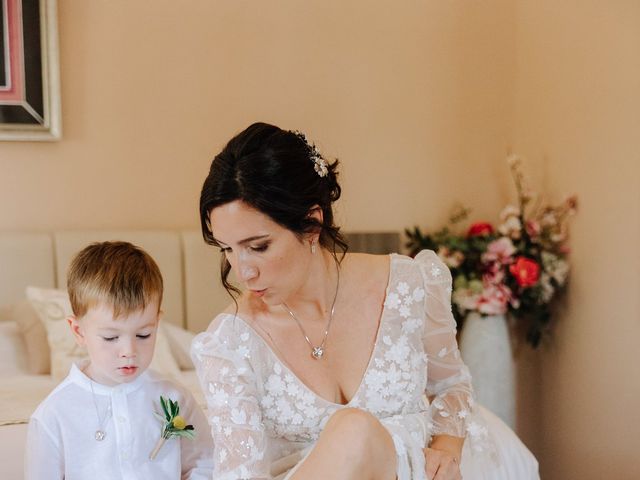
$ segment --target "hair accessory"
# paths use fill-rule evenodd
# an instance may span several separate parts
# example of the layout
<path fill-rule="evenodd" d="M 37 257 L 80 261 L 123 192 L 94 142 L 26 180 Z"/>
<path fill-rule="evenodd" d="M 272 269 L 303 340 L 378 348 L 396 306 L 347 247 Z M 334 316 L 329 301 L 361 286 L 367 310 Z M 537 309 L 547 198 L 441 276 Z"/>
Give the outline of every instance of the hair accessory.
<path fill-rule="evenodd" d="M 309 152 L 310 159 L 314 162 L 314 169 L 319 176 L 323 177 L 327 176 L 328 172 L 328 165 L 322 156 L 317 148 L 314 143 L 309 143 L 304 133 L 296 130 L 294 131 L 290 131 L 305 143 Z"/>
<path fill-rule="evenodd" d="M 335 306 L 339 288 L 340 271 L 336 262 L 337 279 L 336 284 L 336 288 L 332 304 L 329 318 L 321 344 L 317 347 L 313 345 L 300 322 L 295 315 L 283 301 L 282 306 L 289 314 L 297 324 L 300 329 L 303 336 L 311 349 L 311 357 L 316 360 L 321 360 L 325 352 L 325 346 L 332 321 L 334 316 Z"/>

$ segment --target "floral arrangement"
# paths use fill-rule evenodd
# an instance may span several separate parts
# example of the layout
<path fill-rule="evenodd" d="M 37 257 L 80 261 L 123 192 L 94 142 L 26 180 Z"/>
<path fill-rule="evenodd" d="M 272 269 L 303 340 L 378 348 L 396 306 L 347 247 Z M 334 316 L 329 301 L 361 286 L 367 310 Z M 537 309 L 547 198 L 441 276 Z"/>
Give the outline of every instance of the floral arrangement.
<path fill-rule="evenodd" d="M 195 431 L 193 425 L 188 425 L 183 417 L 179 415 L 180 409 L 178 402 L 162 396 L 160 396 L 160 403 L 163 413 L 154 412 L 156 416 L 162 423 L 162 429 L 160 438 L 156 444 L 149 457 L 152 461 L 155 458 L 167 439 L 174 437 L 184 437 L 192 439 L 195 437 Z"/>
<path fill-rule="evenodd" d="M 460 233 L 459 224 L 468 218 L 470 210 L 465 208 L 457 208 L 444 228 L 431 234 L 424 235 L 418 227 L 404 231 L 409 239 L 407 245 L 413 255 L 426 248 L 434 250 L 450 269 L 454 280 L 452 299 L 454 314 L 459 324 L 468 313 L 477 312 L 482 315 L 511 314 L 525 329 L 526 341 L 535 348 L 548 330 L 551 314 L 550 306 L 552 301 L 566 284 L 569 271 L 568 257 L 568 219 L 576 213 L 577 201 L 575 196 L 570 197 L 558 205 L 543 205 L 539 196 L 530 189 L 522 172 L 522 160 L 516 155 L 508 157 L 508 161 L 517 192 L 518 206 L 508 205 L 500 214 L 500 225 L 496 228 L 488 222 L 474 222 L 466 232 Z"/>

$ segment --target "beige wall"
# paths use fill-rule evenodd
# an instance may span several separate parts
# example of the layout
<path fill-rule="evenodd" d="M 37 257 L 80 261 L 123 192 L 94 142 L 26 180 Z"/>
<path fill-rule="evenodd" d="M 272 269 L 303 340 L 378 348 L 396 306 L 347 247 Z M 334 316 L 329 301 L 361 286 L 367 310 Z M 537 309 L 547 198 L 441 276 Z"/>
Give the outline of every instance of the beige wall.
<path fill-rule="evenodd" d="M 635 0 L 563 2 L 553 0 L 521 1 L 517 1 L 517 59 L 515 137 L 514 148 L 528 156 L 537 169 L 538 177 L 546 179 L 549 193 L 558 198 L 564 193 L 577 192 L 580 202 L 580 211 L 572 226 L 573 270 L 568 298 L 562 309 L 554 344 L 541 354 L 541 447 L 540 452 L 543 479 L 602 479 L 630 480 L 640 478 L 640 376 L 638 372 L 638 341 L 640 334 L 640 118 L 640 3 Z"/>
<path fill-rule="evenodd" d="M 520 432 L 540 457 L 544 478 L 629 478 L 639 441 L 639 386 L 633 342 L 640 332 L 638 297 L 639 281 L 638 143 L 639 79 L 637 56 L 639 13 L 636 1 L 568 2 L 509 0 L 431 0 L 422 2 L 295 0 L 265 2 L 205 0 L 178 2 L 166 0 L 59 0 L 59 17 L 64 139 L 56 143 L 0 143 L 0 229 L 197 227 L 197 196 L 211 158 L 229 137 L 253 121 L 262 120 L 306 131 L 326 153 L 342 159 L 344 195 L 338 216 L 349 230 L 397 230 L 417 223 L 439 225 L 456 199 L 475 206 L 475 217 L 492 220 L 511 192 L 503 159 L 508 148 L 528 155 L 535 176 L 553 196 L 575 191 L 581 198 L 581 211 L 574 224 L 574 277 L 554 346 L 548 351 L 521 355 Z"/>
<path fill-rule="evenodd" d="M 212 157 L 232 134 L 259 119 L 306 131 L 326 153 L 343 159 L 344 196 L 339 217 L 349 230 L 399 230 L 411 224 L 441 221 L 456 198 L 470 202 L 480 200 L 478 215 L 492 214 L 498 195 L 492 187 L 492 160 L 504 156 L 508 129 L 513 70 L 513 2 L 501 0 L 472 5 L 464 1 L 393 2 L 280 0 L 272 2 L 189 0 L 181 3 L 170 0 L 58 0 L 64 139 L 57 143 L 0 143 L 0 229 L 196 227 L 198 193 Z"/>

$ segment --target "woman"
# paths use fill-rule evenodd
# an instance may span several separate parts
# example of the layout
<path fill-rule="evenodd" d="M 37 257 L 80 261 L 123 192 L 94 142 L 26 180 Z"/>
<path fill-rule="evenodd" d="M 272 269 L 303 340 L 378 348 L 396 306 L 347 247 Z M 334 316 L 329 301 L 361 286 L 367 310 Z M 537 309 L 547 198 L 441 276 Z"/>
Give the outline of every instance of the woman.
<path fill-rule="evenodd" d="M 337 161 L 330 165 L 302 134 L 257 122 L 232 139 L 214 160 L 201 192 L 200 213 L 204 239 L 224 252 L 221 275 L 227 290 L 238 294 L 233 304 L 193 341 L 192 354 L 208 404 L 208 414 L 215 445 L 216 479 L 418 479 L 459 480 L 464 439 L 470 438 L 466 450 L 491 450 L 486 428 L 476 417 L 469 374 L 459 356 L 450 304 L 451 275 L 435 254 L 426 250 L 413 259 L 399 255 L 383 256 L 346 253 L 347 246 L 334 223 L 332 205 L 341 193 L 337 180 Z M 242 294 L 227 278 L 231 271 L 244 288 Z"/>

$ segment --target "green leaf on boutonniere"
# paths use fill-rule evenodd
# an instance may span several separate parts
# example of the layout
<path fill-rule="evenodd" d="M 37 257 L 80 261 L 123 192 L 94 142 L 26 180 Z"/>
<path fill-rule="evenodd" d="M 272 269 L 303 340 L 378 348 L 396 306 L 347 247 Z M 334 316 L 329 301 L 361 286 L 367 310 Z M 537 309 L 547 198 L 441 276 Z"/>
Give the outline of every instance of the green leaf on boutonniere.
<path fill-rule="evenodd" d="M 181 437 L 193 439 L 195 436 L 195 430 L 193 425 L 187 424 L 185 419 L 179 415 L 180 409 L 178 402 L 162 396 L 160 396 L 160 404 L 164 413 L 164 417 L 159 412 L 154 412 L 156 417 L 160 420 L 163 425 L 160 438 L 156 444 L 149 457 L 152 461 L 155 458 L 167 439 L 174 437 Z"/>

